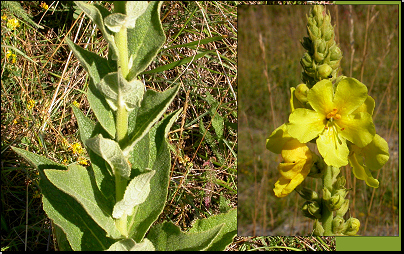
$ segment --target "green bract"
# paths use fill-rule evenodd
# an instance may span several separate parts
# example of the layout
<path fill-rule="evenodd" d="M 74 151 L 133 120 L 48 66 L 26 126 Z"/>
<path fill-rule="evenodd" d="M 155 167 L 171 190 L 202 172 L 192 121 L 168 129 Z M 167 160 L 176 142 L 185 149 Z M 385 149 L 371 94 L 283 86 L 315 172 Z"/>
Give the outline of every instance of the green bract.
<path fill-rule="evenodd" d="M 349 152 L 346 142 L 348 140 L 359 147 L 364 147 L 372 141 L 375 134 L 375 128 L 370 114 L 366 112 L 355 112 L 368 98 L 366 86 L 353 78 L 341 79 L 334 94 L 332 82 L 328 80 L 322 80 L 312 87 L 308 93 L 307 98 L 313 110 L 304 108 L 297 108 L 291 113 L 287 127 L 287 132 L 293 137 L 304 143 L 308 142 L 318 137 L 316 141 L 320 154 L 322 155 L 326 164 L 338 167 L 347 165 Z"/>

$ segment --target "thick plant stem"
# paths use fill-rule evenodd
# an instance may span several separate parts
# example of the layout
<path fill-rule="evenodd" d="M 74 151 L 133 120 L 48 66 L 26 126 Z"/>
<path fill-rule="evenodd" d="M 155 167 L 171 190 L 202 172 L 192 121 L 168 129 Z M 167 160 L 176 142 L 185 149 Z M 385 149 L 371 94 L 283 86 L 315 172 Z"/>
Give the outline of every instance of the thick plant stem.
<path fill-rule="evenodd" d="M 323 199 L 322 206 L 322 215 L 321 220 L 324 231 L 324 236 L 331 236 L 332 234 L 332 228 L 333 212 L 328 208 Z M 333 184 L 333 167 L 331 166 L 327 166 L 324 173 L 323 178 L 323 188 L 328 189 L 332 194 Z"/>
<path fill-rule="evenodd" d="M 129 72 L 128 63 L 127 31 L 127 27 L 122 26 L 121 30 L 115 34 L 115 40 L 118 50 L 119 54 L 118 59 L 118 68 L 121 72 L 122 77 L 126 79 Z M 121 94 L 118 88 L 118 108 L 116 114 L 116 141 L 120 144 L 124 141 L 127 135 L 128 129 L 128 113 L 124 104 L 122 101 Z M 123 178 L 116 172 L 115 176 L 116 198 L 116 202 L 120 201 L 123 197 L 127 186 L 127 180 Z M 121 233 L 124 237 L 128 237 L 127 215 L 125 213 L 123 216 L 115 221 L 116 226 Z M 119 77 L 117 81 L 119 83 Z"/>
<path fill-rule="evenodd" d="M 124 105 L 119 105 L 116 115 L 116 138 L 117 142 L 121 145 L 122 141 L 124 140 L 127 135 L 128 129 L 128 113 Z M 120 98 L 119 100 L 118 98 L 118 104 L 122 103 L 121 102 Z"/>
<path fill-rule="evenodd" d="M 115 40 L 119 51 L 118 64 L 118 69 L 120 69 L 122 77 L 126 79 L 129 72 L 128 65 L 128 58 L 127 35 L 127 28 L 123 25 L 121 29 L 115 36 Z M 128 113 L 125 107 L 122 102 L 120 93 L 118 95 L 118 108 L 116 118 L 117 141 L 120 143 L 124 140 L 127 134 L 128 126 Z"/>
<path fill-rule="evenodd" d="M 127 28 L 123 25 L 121 29 L 118 33 L 115 34 L 115 39 L 116 45 L 119 51 L 118 64 L 118 68 L 120 68 L 123 76 L 126 79 L 129 72 L 128 61 L 128 57 L 127 36 Z"/>
<path fill-rule="evenodd" d="M 117 202 L 121 200 L 123 198 L 125 189 L 126 189 L 127 184 L 127 180 L 124 178 L 123 178 L 117 173 L 116 175 L 115 173 L 115 178 L 116 196 L 116 200 Z M 117 228 L 121 233 L 124 237 L 128 237 L 127 222 L 127 216 L 125 213 L 121 218 L 117 219 L 116 218 L 115 224 Z"/>

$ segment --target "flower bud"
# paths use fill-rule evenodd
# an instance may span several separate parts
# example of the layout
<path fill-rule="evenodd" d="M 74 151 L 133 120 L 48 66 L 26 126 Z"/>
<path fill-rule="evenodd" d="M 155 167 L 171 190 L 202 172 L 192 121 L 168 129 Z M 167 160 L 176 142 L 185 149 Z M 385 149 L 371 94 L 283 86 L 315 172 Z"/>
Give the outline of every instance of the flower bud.
<path fill-rule="evenodd" d="M 305 216 L 312 219 L 320 219 L 321 217 L 321 207 L 318 202 L 314 201 L 306 201 L 303 205 L 302 209 L 304 216 Z"/>
<path fill-rule="evenodd" d="M 328 42 L 329 41 L 333 41 L 334 37 L 334 30 L 332 26 L 323 26 L 321 30 L 322 30 L 323 39 Z"/>
<path fill-rule="evenodd" d="M 331 24 L 331 16 L 326 14 L 327 15 L 325 15 L 323 20 L 324 24 Z"/>
<path fill-rule="evenodd" d="M 314 48 L 314 52 L 313 57 L 314 55 L 314 60 L 317 62 L 322 62 L 327 54 L 325 53 L 326 49 L 325 44 L 323 40 L 316 40 L 317 43 L 315 43 Z"/>
<path fill-rule="evenodd" d="M 301 40 L 301 42 L 302 46 L 307 50 L 311 50 L 312 48 L 312 41 L 308 38 L 310 37 L 304 37 L 302 42 Z"/>
<path fill-rule="evenodd" d="M 359 230 L 360 226 L 360 221 L 358 219 L 351 217 L 346 221 L 343 233 L 346 235 L 352 236 L 356 235 Z"/>
<path fill-rule="evenodd" d="M 347 192 L 346 188 L 342 188 L 340 189 L 336 189 L 334 192 L 333 196 L 336 195 L 340 196 L 344 198 L 346 197 L 347 193 Z"/>
<path fill-rule="evenodd" d="M 342 234 L 345 224 L 345 220 L 341 217 L 343 216 L 335 216 L 332 222 L 332 232 L 335 234 Z"/>
<path fill-rule="evenodd" d="M 336 189 L 340 189 L 345 188 L 346 182 L 346 180 L 344 176 L 341 175 L 337 177 L 336 182 L 335 182 L 333 187 Z"/>
<path fill-rule="evenodd" d="M 300 62 L 303 68 L 308 69 L 306 68 L 311 68 L 313 66 L 313 62 L 311 56 L 306 52 L 301 59 L 301 62 Z"/>
<path fill-rule="evenodd" d="M 313 153 L 313 155 L 312 155 L 314 163 L 313 164 L 308 175 L 309 177 L 316 178 L 322 178 L 324 172 L 323 171 L 324 167 L 325 169 L 325 164 L 322 157 L 318 156 L 317 154 Z"/>
<path fill-rule="evenodd" d="M 332 72 L 333 70 L 328 64 L 324 64 L 317 67 L 317 72 L 319 79 L 319 80 L 328 78 Z"/>
<path fill-rule="evenodd" d="M 318 200 L 318 196 L 317 192 L 314 191 L 308 188 L 304 187 L 303 188 L 299 193 L 301 197 L 309 201 L 316 201 Z"/>
<path fill-rule="evenodd" d="M 315 5 L 312 10 L 311 13 L 312 14 L 318 26 L 321 26 L 323 23 L 324 17 L 323 13 L 324 9 L 324 7 L 320 5 Z"/>
<path fill-rule="evenodd" d="M 315 48 L 316 51 L 320 53 L 324 53 L 323 54 L 325 53 L 327 48 L 326 49 L 326 44 L 324 40 L 320 39 L 316 40 L 315 40 L 314 44 Z"/>
<path fill-rule="evenodd" d="M 306 84 L 300 84 L 296 87 L 295 94 L 296 98 L 302 103 L 304 104 L 308 101 L 307 98 L 307 93 L 309 90 L 309 89 Z"/>
<path fill-rule="evenodd" d="M 321 37 L 321 33 L 318 27 L 314 25 L 310 25 L 308 26 L 307 27 L 307 31 L 309 36 L 312 41 L 314 41 L 316 39 Z"/>
<path fill-rule="evenodd" d="M 330 59 L 331 61 L 340 60 L 342 57 L 342 52 L 338 46 L 337 45 L 333 45 L 335 46 L 330 47 L 330 54 L 331 52 Z"/>
<path fill-rule="evenodd" d="M 341 208 L 342 205 L 344 204 L 345 200 L 342 196 L 338 195 L 333 195 L 335 196 L 332 196 L 330 200 L 331 200 L 330 205 L 331 210 L 335 211 Z"/>
<path fill-rule="evenodd" d="M 313 226 L 314 226 L 313 236 L 314 235 L 319 236 L 323 236 L 324 232 L 324 230 L 320 222 L 316 219 Z"/>
<path fill-rule="evenodd" d="M 338 60 L 334 61 L 330 61 L 326 63 L 335 71 L 337 70 L 338 67 L 339 69 L 340 61 L 341 60 Z"/>
<path fill-rule="evenodd" d="M 326 188 L 324 188 L 323 191 L 323 200 L 328 201 L 331 197 L 331 192 Z"/>
<path fill-rule="evenodd" d="M 340 208 L 340 209 L 337 210 L 336 213 L 337 216 L 341 216 L 341 217 L 345 215 L 349 208 L 349 201 L 347 198 L 344 203 Z"/>

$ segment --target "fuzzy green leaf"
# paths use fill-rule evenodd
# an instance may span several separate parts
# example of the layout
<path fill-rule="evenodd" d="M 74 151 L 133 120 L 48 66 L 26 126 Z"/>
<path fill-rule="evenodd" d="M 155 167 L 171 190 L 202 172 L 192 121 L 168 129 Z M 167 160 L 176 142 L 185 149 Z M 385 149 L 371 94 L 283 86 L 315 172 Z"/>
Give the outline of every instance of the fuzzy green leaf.
<path fill-rule="evenodd" d="M 75 106 L 72 106 L 72 109 L 77 120 L 78 125 L 79 129 L 80 138 L 82 143 L 85 144 L 85 141 L 90 138 L 93 132 L 95 127 L 95 123 L 90 119 L 84 115 L 80 109 Z"/>
<path fill-rule="evenodd" d="M 138 18 L 137 18 L 135 27 L 127 29 L 127 33 L 129 53 L 129 62 L 130 70 L 127 79 L 131 80 L 134 78 L 148 66 L 155 57 L 165 41 L 165 36 L 160 19 L 160 10 L 162 3 L 161 1 L 151 1 L 148 5 L 146 11 Z"/>
<path fill-rule="evenodd" d="M 136 121 L 129 122 L 128 131 L 129 142 L 123 145 L 124 149 L 123 148 L 124 156 L 128 154 L 132 151 L 133 147 L 150 129 L 153 124 L 157 122 L 159 118 L 163 115 L 179 90 L 179 85 L 175 86 L 163 92 L 158 92 L 151 90 L 146 91 L 143 98 L 141 105 L 138 111 L 133 113 L 138 115 L 136 115 Z M 133 118 L 130 114 L 128 118 Z"/>
<path fill-rule="evenodd" d="M 147 168 L 156 171 L 155 175 L 151 178 L 150 183 L 151 189 L 146 201 L 139 205 L 137 208 L 136 216 L 128 216 L 129 227 L 128 231 L 130 236 L 137 242 L 141 241 L 152 224 L 159 216 L 163 210 L 168 192 L 170 165 L 171 167 L 170 154 L 166 141 L 166 137 L 169 130 L 181 111 L 179 110 L 170 114 L 152 128 L 136 145 L 129 159 L 132 165 L 133 171 L 142 172 Z"/>
<path fill-rule="evenodd" d="M 103 128 L 107 131 L 111 138 L 114 138 L 116 133 L 115 120 L 113 112 L 106 100 L 99 90 L 97 90 L 93 82 L 91 80 L 87 91 L 87 98 L 92 109 L 97 119 Z"/>
<path fill-rule="evenodd" d="M 131 173 L 131 169 L 121 150 L 119 145 L 116 141 L 109 139 L 103 138 L 102 134 L 98 134 L 98 135 L 90 139 L 86 140 L 86 145 L 94 152 L 108 162 L 113 171 L 113 174 L 119 173 L 123 178 L 129 179 Z"/>
<path fill-rule="evenodd" d="M 110 204 L 99 191 L 94 183 L 94 179 L 85 168 L 79 165 L 74 164 L 69 166 L 68 170 L 59 170 L 51 169 L 43 170 L 48 179 L 58 188 L 75 199 L 78 203 L 79 202 L 96 223 L 106 231 L 108 236 L 116 239 L 122 235 L 120 233 L 115 226 L 115 222 L 111 216 L 112 212 L 112 208 Z"/>
<path fill-rule="evenodd" d="M 206 250 L 210 246 L 212 242 L 215 238 L 220 232 L 223 226 L 223 224 L 216 225 L 216 226 L 205 231 L 195 232 L 192 233 L 188 232 L 182 232 L 180 228 L 171 222 L 164 222 L 164 223 L 153 226 L 150 230 L 148 234 L 148 238 L 153 244 L 157 251 L 197 251 Z"/>
<path fill-rule="evenodd" d="M 121 218 L 124 214 L 128 215 L 132 215 L 134 207 L 144 202 L 149 194 L 150 192 L 150 181 L 156 172 L 153 170 L 146 173 L 143 173 L 133 178 L 129 183 L 125 191 L 123 199 L 116 203 L 113 210 L 112 216 L 116 219 Z"/>
<path fill-rule="evenodd" d="M 40 180 L 39 185 L 42 191 L 43 208 L 49 218 L 63 230 L 73 250 L 104 250 L 114 242 L 113 239 L 106 237 L 106 232 L 92 219 L 78 202 L 72 197 L 60 190 L 51 183 L 45 175 L 44 170 L 51 169 L 66 170 L 65 166 L 54 162 L 42 156 L 17 148 L 12 147 L 13 150 L 23 157 L 37 168 L 39 172 Z M 81 239 L 87 239 L 84 241 Z"/>
<path fill-rule="evenodd" d="M 105 24 L 109 30 L 115 33 L 119 32 L 121 29 L 123 25 L 125 25 L 126 20 L 125 20 L 127 16 L 125 14 L 119 13 L 112 13 L 105 18 Z"/>
<path fill-rule="evenodd" d="M 75 1 L 75 4 L 86 13 L 97 26 L 99 28 L 109 45 L 109 50 L 112 51 L 112 59 L 116 60 L 118 55 L 118 53 L 117 55 L 118 49 L 115 43 L 114 36 L 113 38 L 113 33 L 109 31 L 106 27 L 104 23 L 104 19 L 109 15 L 110 15 L 110 12 L 102 6 L 97 4 L 88 4 L 84 2 L 79 1 Z"/>
<path fill-rule="evenodd" d="M 98 120 L 103 127 L 109 134 L 111 137 L 115 137 L 115 122 L 112 110 L 111 109 L 101 92 L 97 90 L 94 84 L 98 84 L 104 76 L 105 76 L 109 73 L 114 71 L 114 69 L 111 69 L 108 63 L 108 60 L 73 43 L 70 39 L 66 38 L 66 41 L 76 57 L 87 71 L 91 79 L 88 89 L 87 93 L 87 97 L 91 107 Z"/>
<path fill-rule="evenodd" d="M 213 228 L 222 223 L 224 224 L 220 231 L 212 243 L 206 250 L 209 251 L 223 251 L 226 247 L 228 245 L 232 242 L 237 233 L 237 209 L 234 208 L 226 213 L 216 215 L 203 219 L 198 220 L 194 222 L 192 227 L 189 231 L 189 233 L 203 232 Z"/>
<path fill-rule="evenodd" d="M 67 37 L 65 39 L 67 44 L 73 52 L 76 57 L 89 74 L 92 79 L 93 79 L 94 83 L 98 83 L 103 77 L 109 73 L 114 71 L 108 64 L 108 60 L 100 56 L 77 45 Z"/>
<path fill-rule="evenodd" d="M 126 110 L 130 111 L 134 109 L 135 107 L 139 107 L 144 93 L 145 87 L 142 81 L 134 79 L 129 82 L 121 76 L 119 71 L 108 74 L 104 77 L 96 86 L 105 97 L 108 103 L 113 110 L 118 110 L 118 97 L 121 97 L 122 102 L 120 102 L 125 104 Z"/>
<path fill-rule="evenodd" d="M 111 245 L 108 251 L 154 251 L 155 249 L 152 243 L 146 238 L 142 241 L 143 242 L 137 243 L 132 239 L 124 239 L 117 242 Z"/>

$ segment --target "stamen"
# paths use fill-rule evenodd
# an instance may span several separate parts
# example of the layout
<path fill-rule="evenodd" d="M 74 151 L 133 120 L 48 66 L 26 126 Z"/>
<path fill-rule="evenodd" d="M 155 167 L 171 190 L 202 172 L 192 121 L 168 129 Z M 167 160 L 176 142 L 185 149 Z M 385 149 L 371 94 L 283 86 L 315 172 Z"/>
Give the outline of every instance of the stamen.
<path fill-rule="evenodd" d="M 338 142 L 341 146 L 342 142 L 339 137 L 338 134 L 337 130 L 335 125 L 333 125 L 334 135 L 338 141 Z"/>
<path fill-rule="evenodd" d="M 338 110 L 337 108 L 334 108 L 332 111 L 327 114 L 326 118 L 329 119 L 333 117 L 337 114 Z"/>

